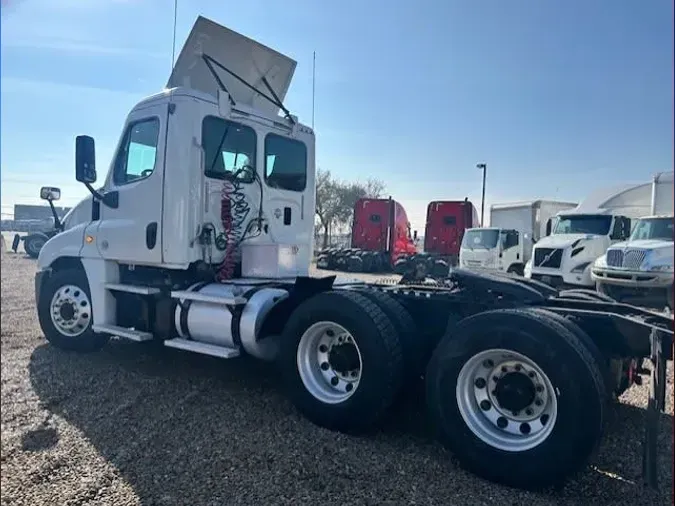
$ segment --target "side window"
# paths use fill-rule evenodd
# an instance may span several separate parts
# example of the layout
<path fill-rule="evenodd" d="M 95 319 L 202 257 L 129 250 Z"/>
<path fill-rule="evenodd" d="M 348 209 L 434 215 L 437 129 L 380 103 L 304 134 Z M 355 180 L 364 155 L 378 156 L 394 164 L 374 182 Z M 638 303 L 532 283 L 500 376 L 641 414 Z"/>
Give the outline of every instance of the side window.
<path fill-rule="evenodd" d="M 141 178 L 149 177 L 154 171 L 156 159 L 160 124 L 158 118 L 151 118 L 133 123 L 128 127 L 116 158 L 113 176 L 113 183 L 118 184 L 125 184 Z"/>
<path fill-rule="evenodd" d="M 443 217 L 443 221 L 444 225 L 451 226 L 456 226 L 456 217 L 451 215 L 447 215 Z"/>
<path fill-rule="evenodd" d="M 300 192 L 306 188 L 307 180 L 307 150 L 305 144 L 299 141 L 274 134 L 268 134 L 265 139 L 265 180 L 268 187 Z"/>
<path fill-rule="evenodd" d="M 256 133 L 252 128 L 238 123 L 224 120 L 214 116 L 206 116 L 202 123 L 202 147 L 204 151 L 204 172 L 207 177 L 221 179 L 230 179 L 234 177 L 243 182 L 250 183 L 254 182 L 254 175 L 250 170 L 241 171 L 246 166 L 256 169 Z"/>
<path fill-rule="evenodd" d="M 502 231 L 501 236 L 502 248 L 505 250 L 514 247 L 518 245 L 518 233 L 514 231 L 509 230 L 507 231 Z"/>

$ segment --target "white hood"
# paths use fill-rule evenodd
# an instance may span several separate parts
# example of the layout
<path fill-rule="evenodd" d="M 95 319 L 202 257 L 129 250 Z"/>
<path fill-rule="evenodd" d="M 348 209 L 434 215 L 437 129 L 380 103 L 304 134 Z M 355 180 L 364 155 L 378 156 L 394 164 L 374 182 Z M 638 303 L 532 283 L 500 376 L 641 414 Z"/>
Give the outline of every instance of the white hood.
<path fill-rule="evenodd" d="M 612 245 L 609 249 L 619 249 L 621 250 L 634 248 L 639 249 L 660 250 L 661 249 L 673 249 L 673 241 L 670 241 L 658 239 L 646 239 L 642 240 L 626 241 Z"/>
<path fill-rule="evenodd" d="M 554 234 L 540 239 L 535 245 L 535 247 L 556 248 L 563 249 L 568 247 L 578 240 L 583 240 L 592 239 L 599 236 L 597 236 L 590 234 Z"/>

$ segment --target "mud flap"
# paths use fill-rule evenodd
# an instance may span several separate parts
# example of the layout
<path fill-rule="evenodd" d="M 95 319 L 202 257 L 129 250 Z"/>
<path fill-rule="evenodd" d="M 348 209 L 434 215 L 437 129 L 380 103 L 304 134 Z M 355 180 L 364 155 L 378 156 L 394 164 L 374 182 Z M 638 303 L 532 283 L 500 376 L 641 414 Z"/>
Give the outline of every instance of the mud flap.
<path fill-rule="evenodd" d="M 643 445 L 643 481 L 646 486 L 653 489 L 658 489 L 657 453 L 660 412 L 665 409 L 665 395 L 666 371 L 668 352 L 664 349 L 668 340 L 664 338 L 664 332 L 653 327 L 650 337 L 652 368 L 650 382 L 648 408 L 647 406 L 645 433 Z"/>

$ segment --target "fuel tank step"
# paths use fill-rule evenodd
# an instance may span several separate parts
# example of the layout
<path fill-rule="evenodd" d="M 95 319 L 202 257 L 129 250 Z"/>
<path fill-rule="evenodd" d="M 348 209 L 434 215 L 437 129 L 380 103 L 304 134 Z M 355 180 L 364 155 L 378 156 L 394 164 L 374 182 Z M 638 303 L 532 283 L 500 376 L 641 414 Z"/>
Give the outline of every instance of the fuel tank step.
<path fill-rule="evenodd" d="M 163 342 L 165 346 L 188 351 L 221 358 L 234 358 L 240 356 L 240 350 L 236 348 L 231 348 L 219 346 L 181 338 L 174 338 Z"/>
<path fill-rule="evenodd" d="M 112 325 L 93 324 L 92 330 L 97 333 L 103 333 L 121 337 L 138 342 L 142 342 L 152 340 L 153 336 L 151 333 L 123 327 Z"/>

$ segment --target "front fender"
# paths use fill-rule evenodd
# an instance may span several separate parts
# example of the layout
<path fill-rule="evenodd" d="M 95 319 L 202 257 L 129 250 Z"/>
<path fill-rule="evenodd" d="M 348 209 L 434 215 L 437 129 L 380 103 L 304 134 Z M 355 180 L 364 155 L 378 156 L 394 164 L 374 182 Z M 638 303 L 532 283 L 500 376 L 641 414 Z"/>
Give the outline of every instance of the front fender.
<path fill-rule="evenodd" d="M 85 230 L 89 223 L 81 223 L 54 236 L 46 242 L 40 251 L 37 262 L 38 266 L 38 270 L 43 270 L 48 268 L 52 265 L 54 261 L 61 257 L 72 257 L 76 258 L 80 257 L 84 239 Z"/>

